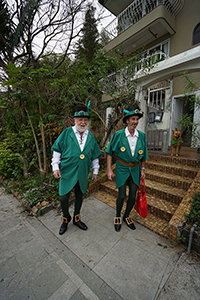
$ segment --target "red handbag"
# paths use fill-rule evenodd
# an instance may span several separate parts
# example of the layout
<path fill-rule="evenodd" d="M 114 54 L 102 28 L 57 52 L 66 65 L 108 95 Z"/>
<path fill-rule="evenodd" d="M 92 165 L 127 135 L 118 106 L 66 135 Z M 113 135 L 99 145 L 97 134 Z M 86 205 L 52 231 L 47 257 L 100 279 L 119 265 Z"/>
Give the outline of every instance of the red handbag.
<path fill-rule="evenodd" d="M 148 207 L 146 197 L 145 185 L 144 178 L 142 178 L 142 181 L 139 187 L 136 199 L 134 209 L 139 213 L 142 218 L 146 218 L 148 215 Z"/>

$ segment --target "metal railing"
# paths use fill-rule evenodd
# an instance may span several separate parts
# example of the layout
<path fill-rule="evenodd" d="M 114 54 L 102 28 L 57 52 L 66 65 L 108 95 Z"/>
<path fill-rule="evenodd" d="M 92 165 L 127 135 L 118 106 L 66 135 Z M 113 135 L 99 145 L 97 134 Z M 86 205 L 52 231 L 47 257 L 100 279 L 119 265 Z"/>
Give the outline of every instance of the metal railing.
<path fill-rule="evenodd" d="M 118 86 L 119 87 L 123 87 L 127 86 L 127 84 L 134 80 L 134 77 L 137 72 L 142 70 L 153 65 L 154 64 L 158 63 L 163 60 L 164 60 L 170 57 L 165 53 L 161 51 L 156 51 L 150 55 L 145 56 L 146 52 L 144 53 L 144 57 L 134 65 L 130 65 L 132 60 L 130 58 L 129 63 L 130 69 L 128 66 L 124 69 L 118 72 L 118 77 L 116 73 L 113 73 L 107 76 L 107 78 L 101 79 L 99 82 L 100 88 L 102 93 L 106 94 L 107 93 Z"/>
<path fill-rule="evenodd" d="M 108 75 L 106 79 L 105 78 L 100 80 L 99 83 L 101 92 L 104 94 L 106 94 L 110 92 L 110 90 L 111 90 L 117 86 L 117 78 L 116 73 L 111 73 L 113 74 Z"/>
<path fill-rule="evenodd" d="M 160 5 L 164 5 L 169 12 L 172 16 L 173 18 L 177 18 L 176 17 L 182 8 L 184 4 L 184 0 L 135 0 L 125 9 L 109 24 L 102 30 L 101 35 L 103 43 L 106 44 L 113 39 L 137 22 L 153 10 Z"/>

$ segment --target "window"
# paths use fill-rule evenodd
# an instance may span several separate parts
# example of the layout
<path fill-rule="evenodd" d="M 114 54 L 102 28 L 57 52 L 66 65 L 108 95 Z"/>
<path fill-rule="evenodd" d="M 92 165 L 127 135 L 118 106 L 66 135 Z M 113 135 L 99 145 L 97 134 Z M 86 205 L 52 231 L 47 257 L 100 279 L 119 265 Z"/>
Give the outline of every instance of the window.
<path fill-rule="evenodd" d="M 195 28 L 193 34 L 193 45 L 200 43 L 200 22 Z"/>
<path fill-rule="evenodd" d="M 145 51 L 142 56 L 144 57 L 138 63 L 138 64 L 135 69 L 135 73 L 140 70 L 147 66 L 149 66 L 158 62 L 164 60 L 169 57 L 169 40 L 165 40 L 159 44 Z"/>
<path fill-rule="evenodd" d="M 164 110 L 165 106 L 165 90 L 161 89 L 162 90 L 158 90 L 150 91 L 148 102 L 149 103 L 149 107 L 152 107 L 157 110 L 162 111 Z"/>

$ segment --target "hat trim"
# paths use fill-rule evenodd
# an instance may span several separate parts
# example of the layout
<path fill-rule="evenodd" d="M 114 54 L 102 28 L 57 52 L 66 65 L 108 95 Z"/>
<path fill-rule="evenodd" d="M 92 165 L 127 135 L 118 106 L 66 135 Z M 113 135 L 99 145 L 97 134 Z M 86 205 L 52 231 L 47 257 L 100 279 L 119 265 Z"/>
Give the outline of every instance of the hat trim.
<path fill-rule="evenodd" d="M 133 111 L 124 110 L 124 112 L 127 114 L 124 116 L 130 116 L 136 114 L 143 114 L 137 109 Z"/>
<path fill-rule="evenodd" d="M 123 118 L 123 123 L 127 124 L 126 123 L 126 119 L 131 116 L 135 115 L 139 117 L 140 119 L 143 115 L 143 113 L 138 110 L 140 109 L 136 109 L 132 111 L 124 110 L 122 110 L 126 113 L 125 116 Z"/>
<path fill-rule="evenodd" d="M 84 117 L 89 117 L 89 116 L 88 112 L 86 112 L 82 110 L 78 112 L 77 113 L 76 111 L 74 116 L 77 117 L 86 116 Z"/>

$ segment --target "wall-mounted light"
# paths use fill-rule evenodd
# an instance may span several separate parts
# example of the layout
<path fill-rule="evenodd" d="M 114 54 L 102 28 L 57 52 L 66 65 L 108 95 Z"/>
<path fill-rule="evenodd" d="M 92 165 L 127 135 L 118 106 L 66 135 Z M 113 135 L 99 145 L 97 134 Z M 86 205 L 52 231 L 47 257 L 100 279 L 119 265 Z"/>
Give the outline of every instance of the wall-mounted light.
<path fill-rule="evenodd" d="M 164 112 L 155 112 L 157 113 L 153 112 L 150 112 L 148 115 L 148 123 L 160 122 L 162 121 L 163 113 Z"/>
<path fill-rule="evenodd" d="M 163 116 L 163 112 L 156 112 L 155 117 L 155 122 L 161 122 Z"/>

